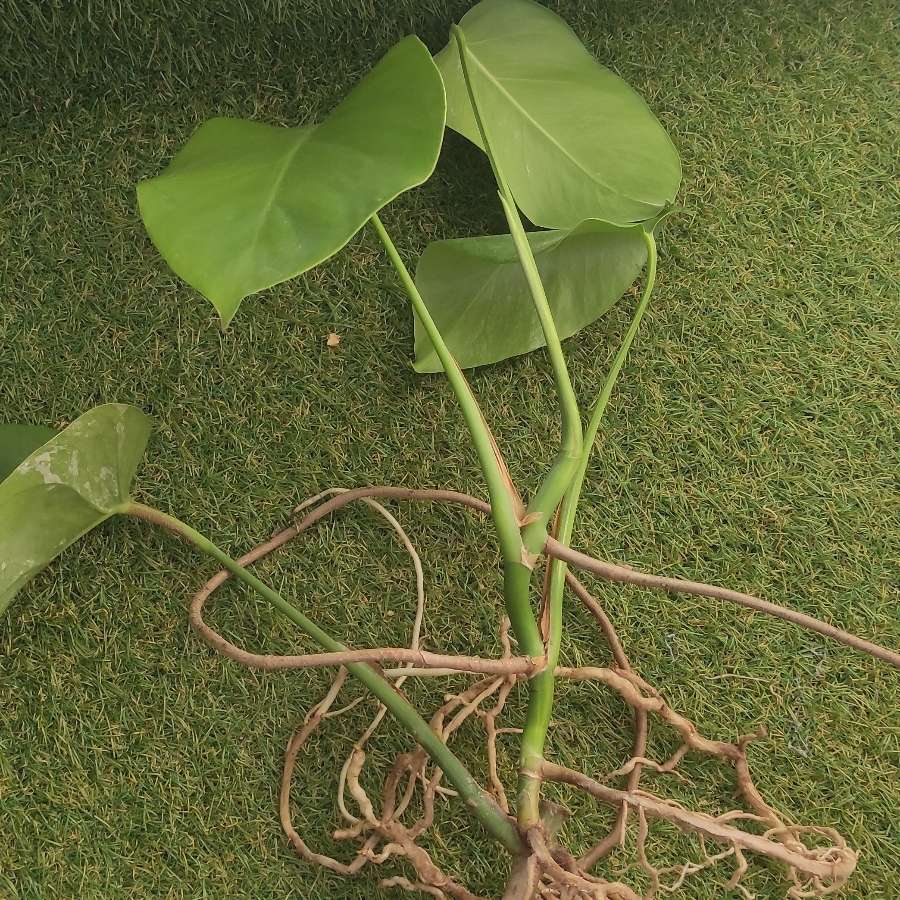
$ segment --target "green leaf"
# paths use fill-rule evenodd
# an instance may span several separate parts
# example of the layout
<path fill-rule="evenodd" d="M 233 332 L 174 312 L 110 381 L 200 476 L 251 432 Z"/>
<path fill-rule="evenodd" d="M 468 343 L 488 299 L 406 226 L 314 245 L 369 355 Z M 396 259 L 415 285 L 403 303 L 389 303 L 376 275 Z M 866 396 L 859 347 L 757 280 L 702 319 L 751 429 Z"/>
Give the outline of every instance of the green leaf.
<path fill-rule="evenodd" d="M 0 615 L 23 585 L 77 539 L 118 511 L 129 499 L 130 486 L 150 433 L 150 419 L 137 408 L 120 404 L 110 404 L 93 408 L 31 453 L 0 484 Z"/>
<path fill-rule="evenodd" d="M 0 481 L 6 478 L 16 467 L 19 463 L 35 450 L 56 435 L 57 431 L 44 426 L 12 424 L 0 425 Z"/>
<path fill-rule="evenodd" d="M 437 163 L 446 118 L 443 84 L 428 50 L 412 35 L 397 43 L 320 126 L 287 128 L 234 119 L 213 119 L 199 128 L 161 176 L 138 184 L 139 209 L 151 238 L 173 270 L 212 302 L 227 325 L 244 297 L 301 274 L 339 251 L 374 213 L 404 191 L 427 180 Z"/>
<path fill-rule="evenodd" d="M 679 156 L 669 137 L 640 96 L 627 83 L 597 62 L 559 16 L 529 0 L 483 0 L 463 17 L 460 24 L 468 45 L 468 69 L 487 133 L 499 167 L 519 207 L 533 223 L 549 228 L 570 228 L 591 216 L 623 224 L 651 219 L 673 200 L 682 176 Z M 435 57 L 447 89 L 447 125 L 482 147 L 460 66 L 455 40 Z"/>
<path fill-rule="evenodd" d="M 433 242 L 422 254 L 416 272 L 416 285 L 447 344 L 462 368 L 488 364 L 544 346 L 543 334 L 510 234 Z M 561 339 L 569 337 L 610 309 L 638 276 L 647 258 L 640 225 L 620 226 L 590 218 L 571 230 L 534 232 L 527 234 Z M 417 319 L 415 325 L 416 371 L 441 372 L 441 366 L 426 333 Z"/>

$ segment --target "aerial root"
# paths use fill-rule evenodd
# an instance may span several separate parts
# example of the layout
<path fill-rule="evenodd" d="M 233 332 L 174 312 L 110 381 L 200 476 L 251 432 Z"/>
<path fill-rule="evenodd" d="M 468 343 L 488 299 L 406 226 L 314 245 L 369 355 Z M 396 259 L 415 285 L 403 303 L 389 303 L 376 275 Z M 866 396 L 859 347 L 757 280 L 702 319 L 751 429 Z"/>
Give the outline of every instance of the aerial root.
<path fill-rule="evenodd" d="M 837 627 L 787 607 L 727 588 L 693 581 L 641 572 L 629 566 L 597 559 L 562 545 L 552 538 L 548 538 L 544 548 L 547 555 L 564 561 L 576 568 L 590 572 L 607 581 L 666 591 L 723 600 L 795 624 L 900 668 L 900 653 L 883 647 Z M 273 540 L 284 543 L 338 509 L 351 502 L 376 497 L 431 502 L 445 502 L 458 504 L 485 514 L 491 514 L 491 505 L 480 499 L 457 491 L 442 489 L 415 489 L 390 486 L 374 486 L 352 489 L 330 489 L 337 495 L 312 510 L 301 521 L 278 534 Z"/>
<path fill-rule="evenodd" d="M 730 860 L 734 866 L 727 888 L 752 896 L 741 882 L 749 868 L 747 852 L 766 857 L 785 868 L 791 898 L 825 897 L 843 886 L 855 867 L 857 856 L 834 829 L 794 824 L 767 803 L 753 783 L 747 756 L 748 746 L 764 729 L 729 742 L 706 738 L 688 718 L 668 706 L 660 692 L 635 672 L 614 627 L 599 603 L 571 572 L 566 583 L 596 621 L 611 651 L 611 666 L 557 667 L 557 678 L 600 683 L 614 691 L 633 711 L 632 755 L 624 764 L 600 779 L 545 761 L 539 777 L 569 786 L 616 810 L 614 826 L 578 859 L 544 827 L 529 828 L 522 836 L 528 852 L 514 859 L 503 900 L 636 900 L 679 890 L 690 876 Z M 498 724 L 515 686 L 543 669 L 544 659 L 514 656 L 506 618 L 500 624 L 501 657 L 492 659 L 431 653 L 421 648 L 425 605 L 424 580 L 420 558 L 401 524 L 374 496 L 448 500 L 489 512 L 483 501 L 453 492 L 376 488 L 353 491 L 329 489 L 298 506 L 297 513 L 311 509 L 299 523 L 242 557 L 244 566 L 255 562 L 351 500 L 363 500 L 388 522 L 410 555 L 416 575 L 416 611 L 408 647 L 297 656 L 275 656 L 249 653 L 218 634 L 201 618 L 205 601 L 229 576 L 219 572 L 193 597 L 190 623 L 211 646 L 235 662 L 265 670 L 337 666 L 337 674 L 323 698 L 310 709 L 286 748 L 279 797 L 280 819 L 286 835 L 300 858 L 340 875 L 357 875 L 364 867 L 399 863 L 408 870 L 383 877 L 381 886 L 451 900 L 484 900 L 441 869 L 418 842 L 434 823 L 437 802 L 456 795 L 442 784 L 443 774 L 419 746 L 396 757 L 386 774 L 377 804 L 361 785 L 367 746 L 387 713 L 381 705 L 345 760 L 339 772 L 337 803 L 344 825 L 333 832 L 334 840 L 355 847 L 348 863 L 311 849 L 293 826 L 291 808 L 292 785 L 299 758 L 319 725 L 356 707 L 358 699 L 333 710 L 348 674 L 344 664 L 359 660 L 404 663 L 399 668 L 382 670 L 399 686 L 410 676 L 475 676 L 465 689 L 448 695 L 429 720 L 432 730 L 447 744 L 466 722 L 479 722 L 485 735 L 486 788 L 507 815 L 512 810 L 499 770 L 498 738 L 521 730 Z M 746 807 L 712 816 L 640 788 L 645 772 L 680 778 L 679 766 L 690 752 L 722 760 L 734 769 L 737 793 Z M 660 868 L 649 859 L 647 843 L 653 821 L 664 821 L 698 837 L 700 858 Z M 614 849 L 624 846 L 631 816 L 636 819 L 636 862 L 649 885 L 642 895 L 628 885 L 593 875 L 591 870 Z M 679 746 L 666 760 L 656 760 L 646 755 L 650 720 L 660 721 L 679 737 Z M 625 778 L 623 790 L 608 783 Z M 712 853 L 707 842 L 719 845 Z"/>

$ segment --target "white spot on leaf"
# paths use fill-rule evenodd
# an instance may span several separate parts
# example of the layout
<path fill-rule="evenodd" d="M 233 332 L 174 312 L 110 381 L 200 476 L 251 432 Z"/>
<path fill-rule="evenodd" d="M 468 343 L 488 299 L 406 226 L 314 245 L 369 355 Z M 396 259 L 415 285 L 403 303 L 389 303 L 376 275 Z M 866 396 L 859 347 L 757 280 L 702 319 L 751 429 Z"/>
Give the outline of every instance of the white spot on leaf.
<path fill-rule="evenodd" d="M 45 484 L 57 484 L 62 483 L 62 479 L 52 470 L 52 451 L 47 451 L 34 457 L 22 465 L 21 472 L 34 471 L 40 474 Z"/>

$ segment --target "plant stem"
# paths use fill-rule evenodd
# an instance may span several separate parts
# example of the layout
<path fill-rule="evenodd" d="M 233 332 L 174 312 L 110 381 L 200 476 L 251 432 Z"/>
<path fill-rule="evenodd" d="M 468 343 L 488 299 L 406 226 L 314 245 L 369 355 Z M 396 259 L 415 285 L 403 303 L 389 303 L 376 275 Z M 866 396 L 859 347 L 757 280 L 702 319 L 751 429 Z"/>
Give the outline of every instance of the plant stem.
<path fill-rule="evenodd" d="M 573 477 L 580 459 L 583 442 L 580 412 L 553 317 L 527 235 L 510 189 L 503 176 L 493 152 L 479 108 L 468 65 L 468 52 L 464 33 L 456 24 L 450 28 L 457 44 L 462 72 L 476 123 L 499 189 L 500 199 L 541 327 L 552 367 L 562 415 L 562 441 L 557 457 L 528 506 L 527 513 L 533 517 L 522 530 L 522 539 L 528 553 L 536 555 L 541 552 L 547 536 L 548 523 Z"/>
<path fill-rule="evenodd" d="M 529 519 L 521 533 L 527 564 L 542 551 L 546 541 L 549 521 L 575 475 L 582 454 L 583 438 L 580 411 L 551 311 L 532 250 L 512 194 L 495 158 L 479 108 L 468 65 L 468 52 L 464 32 L 455 24 L 451 30 L 457 44 L 461 68 L 475 120 L 498 186 L 500 199 L 541 327 L 553 370 L 562 419 L 562 440 L 557 456 L 527 508 Z M 531 679 L 525 728 L 520 749 L 520 768 L 518 822 L 522 830 L 539 824 L 540 766 L 543 761 L 543 747 L 553 705 L 554 681 L 553 668 Z M 516 605 L 529 604 L 530 578 L 509 567 L 505 570 L 505 595 L 514 596 Z"/>
<path fill-rule="evenodd" d="M 528 717 L 523 735 L 522 750 L 523 760 L 527 759 L 526 771 L 519 780 L 519 825 L 532 825 L 538 820 L 540 780 L 527 774 L 538 770 L 542 763 L 547 730 L 549 726 L 562 633 L 563 595 L 568 564 L 554 557 L 550 563 L 551 568 L 548 595 L 550 629 L 546 650 L 547 668 L 533 679 L 533 699 L 528 708 Z M 618 350 L 592 412 L 577 472 L 562 501 L 556 540 L 561 546 L 568 546 L 572 538 L 576 513 L 591 451 L 603 416 L 615 384 L 648 305 L 655 281 L 656 265 L 656 246 L 653 234 L 643 229 L 648 255 L 644 288 L 629 327 Z"/>
<path fill-rule="evenodd" d="M 513 853 L 522 852 L 522 843 L 516 830 L 497 804 L 479 785 L 465 767 L 401 693 L 371 665 L 366 663 L 347 663 L 346 668 L 368 688 L 388 709 L 401 726 L 405 728 L 440 767 L 473 813 L 491 835 Z M 326 651 L 339 652 L 348 648 L 334 639 L 303 613 L 192 527 L 170 515 L 139 503 L 131 502 L 121 508 L 120 513 L 142 519 L 174 532 L 205 553 L 215 559 L 238 579 L 250 587 L 295 624 Z"/>
<path fill-rule="evenodd" d="M 491 512 L 497 531 L 504 564 L 504 574 L 524 568 L 530 578 L 530 569 L 522 565 L 523 547 L 518 514 L 518 498 L 512 487 L 480 408 L 462 371 L 444 341 L 396 247 L 376 214 L 371 221 L 410 299 L 414 310 L 430 339 L 460 406 L 479 459 L 491 499 Z M 504 576 L 504 600 L 513 630 L 523 651 L 530 656 L 543 655 L 543 646 L 530 605 L 527 588 L 528 579 L 517 573 L 512 580 Z"/>

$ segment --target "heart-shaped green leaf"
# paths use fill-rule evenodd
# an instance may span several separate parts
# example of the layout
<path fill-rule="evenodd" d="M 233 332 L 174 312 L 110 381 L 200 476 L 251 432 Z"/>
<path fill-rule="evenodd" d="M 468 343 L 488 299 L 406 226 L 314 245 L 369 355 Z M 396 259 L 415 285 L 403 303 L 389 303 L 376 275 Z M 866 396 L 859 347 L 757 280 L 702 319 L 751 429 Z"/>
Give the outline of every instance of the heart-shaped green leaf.
<path fill-rule="evenodd" d="M 36 448 L 0 484 L 0 615 L 4 611 L 20 588 L 77 539 L 115 513 L 128 501 L 131 482 L 144 450 L 150 431 L 150 419 L 141 411 L 128 405 L 110 404 L 94 408 L 81 416 L 67 428 Z"/>
<path fill-rule="evenodd" d="M 546 344 L 510 234 L 433 242 L 422 254 L 416 272 L 416 285 L 448 346 L 462 368 L 482 365 L 529 352 Z M 561 339 L 571 336 L 611 308 L 640 273 L 647 256 L 640 225 L 620 226 L 590 218 L 571 230 L 532 232 L 528 236 Z M 420 372 L 441 372 L 441 366 L 424 329 L 415 321 L 415 369 Z"/>
<path fill-rule="evenodd" d="M 57 434 L 57 431 L 44 426 L 19 424 L 0 425 L 0 483 L 30 454 Z"/>
<path fill-rule="evenodd" d="M 244 297 L 294 277 L 338 252 L 374 213 L 404 191 L 427 180 L 437 163 L 445 121 L 445 101 L 442 80 L 426 47 L 412 35 L 397 43 L 321 125 L 288 129 L 235 119 L 213 119 L 199 128 L 161 176 L 138 184 L 139 209 L 151 238 L 173 270 L 212 302 L 227 325 Z"/>
<path fill-rule="evenodd" d="M 570 228 L 587 218 L 595 217 L 623 224 L 651 219 L 673 200 L 681 178 L 680 159 L 670 139 L 641 97 L 624 81 L 596 61 L 564 21 L 549 10 L 529 0 L 481 0 L 459 22 L 468 46 L 468 69 L 493 153 L 519 207 L 533 223 L 549 228 Z M 463 76 L 455 40 L 435 57 L 447 90 L 447 123 L 451 127 L 482 147 Z"/>
<path fill-rule="evenodd" d="M 432 242 L 422 254 L 416 272 L 416 284 L 452 353 L 463 368 L 479 366 L 529 352 L 546 344 L 510 234 Z M 640 225 L 621 226 L 590 218 L 571 230 L 532 232 L 528 236 L 561 339 L 571 336 L 610 309 L 638 276 L 647 258 Z M 423 327 L 415 320 L 415 369 L 420 372 L 441 372 L 441 367 Z"/>

